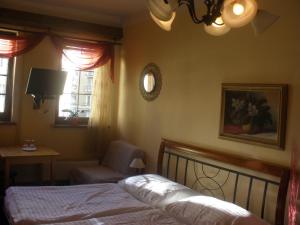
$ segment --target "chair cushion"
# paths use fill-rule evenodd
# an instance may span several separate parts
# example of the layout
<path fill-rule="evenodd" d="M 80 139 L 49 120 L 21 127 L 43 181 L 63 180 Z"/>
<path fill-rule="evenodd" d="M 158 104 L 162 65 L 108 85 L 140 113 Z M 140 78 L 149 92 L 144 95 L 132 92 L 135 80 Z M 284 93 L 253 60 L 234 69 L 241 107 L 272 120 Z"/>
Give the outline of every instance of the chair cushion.
<path fill-rule="evenodd" d="M 100 166 L 82 167 L 72 170 L 71 175 L 73 183 L 78 184 L 82 184 L 82 183 L 86 184 L 99 183 L 115 183 L 122 179 L 127 177 L 107 167 L 98 165 Z"/>
<path fill-rule="evenodd" d="M 144 156 L 143 151 L 140 150 L 137 146 L 133 145 L 121 140 L 116 140 L 118 141 L 112 141 L 110 144 L 109 149 L 108 149 L 102 162 L 102 165 L 109 167 L 115 171 L 116 171 L 123 174 L 129 175 L 133 175 L 136 171 L 133 169 L 129 167 L 129 166 L 131 162 L 134 158 L 142 158 L 143 160 Z"/>

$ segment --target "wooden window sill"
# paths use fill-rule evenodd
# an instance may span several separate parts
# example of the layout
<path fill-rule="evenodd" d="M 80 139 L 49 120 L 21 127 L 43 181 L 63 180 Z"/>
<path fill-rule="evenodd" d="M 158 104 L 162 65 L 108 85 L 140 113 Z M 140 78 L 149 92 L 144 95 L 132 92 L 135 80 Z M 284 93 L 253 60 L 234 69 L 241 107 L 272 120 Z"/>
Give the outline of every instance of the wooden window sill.
<path fill-rule="evenodd" d="M 82 124 L 77 125 L 67 124 L 54 124 L 53 127 L 56 128 L 88 128 L 88 125 Z"/>
<path fill-rule="evenodd" d="M 16 123 L 14 122 L 4 121 L 0 121 L 0 126 L 16 126 Z"/>

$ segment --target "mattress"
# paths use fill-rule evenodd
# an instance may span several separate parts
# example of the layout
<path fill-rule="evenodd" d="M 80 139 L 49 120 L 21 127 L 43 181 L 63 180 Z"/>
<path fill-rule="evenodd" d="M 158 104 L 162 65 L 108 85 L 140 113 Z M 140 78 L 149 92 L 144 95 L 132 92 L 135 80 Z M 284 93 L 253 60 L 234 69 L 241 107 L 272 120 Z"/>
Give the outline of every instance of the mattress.
<path fill-rule="evenodd" d="M 117 184 L 91 184 L 90 185 L 58 186 L 19 187 L 11 187 L 6 190 L 5 203 L 5 208 L 7 216 L 11 224 L 16 225 L 50 224 L 58 222 L 63 222 L 88 219 L 88 218 L 107 216 L 150 209 L 151 207 L 137 200 L 124 190 Z"/>
<path fill-rule="evenodd" d="M 174 218 L 168 215 L 162 211 L 157 209 L 150 209 L 152 210 L 137 211 L 139 212 L 121 214 L 113 216 L 96 218 L 93 218 L 85 220 L 71 222 L 61 223 L 57 223 L 54 225 L 183 225 L 185 224 L 178 221 Z"/>

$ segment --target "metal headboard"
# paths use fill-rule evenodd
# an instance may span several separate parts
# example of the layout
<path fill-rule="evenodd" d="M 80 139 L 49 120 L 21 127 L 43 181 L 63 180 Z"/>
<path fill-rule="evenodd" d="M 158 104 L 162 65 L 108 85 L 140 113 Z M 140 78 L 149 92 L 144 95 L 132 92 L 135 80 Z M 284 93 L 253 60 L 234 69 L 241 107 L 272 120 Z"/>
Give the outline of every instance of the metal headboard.
<path fill-rule="evenodd" d="M 284 225 L 284 220 L 286 199 L 288 187 L 290 172 L 288 168 L 264 162 L 258 160 L 240 157 L 200 148 L 196 146 L 191 145 L 165 139 L 162 139 L 158 159 L 157 173 L 163 175 L 163 163 L 165 159 L 166 170 L 164 175 L 168 178 L 170 178 L 170 158 L 174 159 L 175 168 L 173 180 L 177 182 L 179 173 L 183 174 L 183 179 L 182 183 L 186 185 L 189 174 L 188 173 L 188 167 L 192 165 L 195 178 L 195 180 L 191 186 L 192 188 L 197 185 L 202 187 L 202 191 L 206 191 L 210 193 L 210 195 L 214 196 L 214 191 L 219 191 L 223 199 L 227 201 L 224 194 L 223 187 L 228 180 L 230 175 L 234 174 L 233 197 L 230 201 L 236 203 L 237 186 L 241 177 L 246 177 L 249 181 L 248 189 L 246 193 L 246 209 L 249 209 L 249 205 L 251 197 L 251 192 L 254 182 L 258 181 L 264 184 L 263 187 L 262 203 L 260 213 L 261 218 L 264 218 L 266 198 L 268 189 L 271 185 L 279 187 L 278 188 L 275 216 L 275 225 Z M 270 178 L 261 177 L 246 171 L 252 171 L 270 175 L 279 179 L 276 181 Z M 210 187 L 203 183 L 201 179 L 208 179 L 214 183 L 215 187 Z M 222 182 L 217 181 L 216 178 L 221 172 L 226 175 Z M 206 172 L 206 167 L 211 167 L 217 171 L 212 175 Z M 182 169 L 185 171 L 179 171 L 179 161 L 184 161 Z M 218 164 L 218 162 L 228 165 L 234 165 L 234 169 Z M 246 172 L 235 169 L 237 167 L 245 169 Z M 201 176 L 197 172 L 200 167 L 201 171 Z M 200 159 L 196 157 L 202 157 Z"/>

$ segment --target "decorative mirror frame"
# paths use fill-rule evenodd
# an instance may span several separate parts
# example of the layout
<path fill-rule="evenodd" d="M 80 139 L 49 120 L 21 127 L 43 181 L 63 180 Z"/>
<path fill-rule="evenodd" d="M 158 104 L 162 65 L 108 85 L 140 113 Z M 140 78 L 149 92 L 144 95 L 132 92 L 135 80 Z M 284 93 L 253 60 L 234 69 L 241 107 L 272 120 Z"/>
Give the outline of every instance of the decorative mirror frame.
<path fill-rule="evenodd" d="M 160 71 L 159 67 L 156 64 L 152 63 L 148 63 L 144 68 L 141 74 L 139 82 L 139 87 L 141 94 L 145 100 L 149 101 L 153 101 L 155 99 L 159 96 L 162 85 L 162 80 Z M 154 77 L 155 83 L 155 85 L 152 91 L 151 92 L 147 92 L 145 89 L 144 84 L 144 78 L 147 73 L 152 73 Z"/>

